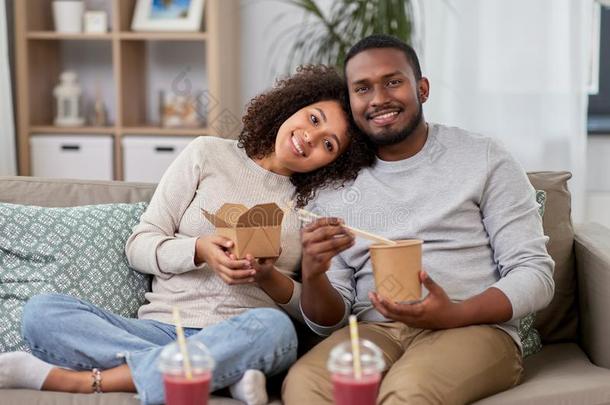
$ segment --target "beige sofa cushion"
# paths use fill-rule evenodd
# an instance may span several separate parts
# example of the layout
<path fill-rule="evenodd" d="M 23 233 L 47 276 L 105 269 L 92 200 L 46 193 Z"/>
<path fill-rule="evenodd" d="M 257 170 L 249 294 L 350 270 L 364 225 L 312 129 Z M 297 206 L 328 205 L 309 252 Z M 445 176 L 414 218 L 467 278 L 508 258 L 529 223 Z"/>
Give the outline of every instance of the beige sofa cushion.
<path fill-rule="evenodd" d="M 95 204 L 116 203 L 131 203 L 150 200 L 157 185 L 144 183 L 127 183 L 115 181 L 71 180 L 28 177 L 0 177 L 0 201 L 9 203 L 50 207 L 65 207 Z"/>
<path fill-rule="evenodd" d="M 564 344 L 555 344 L 544 347 L 541 352 L 526 358 L 524 366 L 525 372 L 521 383 L 516 387 L 474 403 L 478 405 L 546 405 L 551 404 L 574 405 L 597 405 L 610 403 L 610 370 L 593 365 L 582 350 L 574 342 Z"/>
<path fill-rule="evenodd" d="M 578 324 L 576 305 L 576 284 L 575 259 L 573 246 L 574 242 L 574 232 L 571 220 L 571 198 L 567 183 L 571 176 L 570 172 L 532 172 L 527 175 L 535 189 L 546 191 L 546 207 L 543 222 L 545 234 L 550 238 L 547 248 L 555 263 L 554 279 L 555 283 L 555 296 L 548 307 L 537 313 L 536 327 L 540 333 L 544 343 L 567 341 L 576 341 Z"/>
<path fill-rule="evenodd" d="M 10 389 L 10 390 L 0 390 L 0 405 L 15 405 L 19 404 L 36 405 L 136 405 L 142 404 L 133 393 L 114 393 L 92 394 L 76 394 L 44 391 L 24 390 Z M 243 402 L 235 400 L 231 398 L 212 396 L 208 404 L 211 405 L 243 405 Z"/>

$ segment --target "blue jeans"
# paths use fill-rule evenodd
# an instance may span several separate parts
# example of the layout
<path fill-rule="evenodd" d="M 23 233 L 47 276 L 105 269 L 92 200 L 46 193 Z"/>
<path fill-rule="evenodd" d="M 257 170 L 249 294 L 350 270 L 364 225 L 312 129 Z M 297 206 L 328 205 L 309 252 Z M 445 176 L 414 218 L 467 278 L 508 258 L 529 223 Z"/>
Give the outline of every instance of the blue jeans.
<path fill-rule="evenodd" d="M 22 334 L 35 356 L 51 364 L 76 370 L 109 369 L 127 363 L 142 404 L 149 405 L 164 403 L 164 392 L 161 373 L 157 369 L 158 358 L 164 346 L 176 340 L 175 327 L 171 325 L 152 320 L 142 320 L 126 318 L 101 309 L 83 300 L 60 294 L 43 294 L 31 298 L 24 307 L 22 322 Z M 212 381 L 211 391 L 226 387 L 238 381 L 247 369 L 259 369 L 267 375 L 273 375 L 285 370 L 296 360 L 297 339 L 293 324 L 287 315 L 278 310 L 269 308 L 256 308 L 205 329 L 184 328 L 186 338 L 205 343 L 216 363 Z"/>

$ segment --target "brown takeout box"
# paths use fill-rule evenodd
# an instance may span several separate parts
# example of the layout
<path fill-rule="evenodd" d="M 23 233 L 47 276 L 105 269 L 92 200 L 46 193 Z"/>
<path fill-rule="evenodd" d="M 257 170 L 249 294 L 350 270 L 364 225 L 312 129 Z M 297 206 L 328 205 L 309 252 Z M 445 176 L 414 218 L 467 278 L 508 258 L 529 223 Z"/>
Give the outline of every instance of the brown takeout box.
<path fill-rule="evenodd" d="M 216 228 L 216 233 L 232 240 L 235 244 L 230 251 L 239 259 L 244 259 L 247 253 L 257 258 L 270 258 L 279 256 L 281 243 L 281 225 L 284 213 L 276 203 L 259 204 L 249 209 L 245 205 L 238 204 L 224 203 L 214 215 L 201 208 L 202 213 Z"/>

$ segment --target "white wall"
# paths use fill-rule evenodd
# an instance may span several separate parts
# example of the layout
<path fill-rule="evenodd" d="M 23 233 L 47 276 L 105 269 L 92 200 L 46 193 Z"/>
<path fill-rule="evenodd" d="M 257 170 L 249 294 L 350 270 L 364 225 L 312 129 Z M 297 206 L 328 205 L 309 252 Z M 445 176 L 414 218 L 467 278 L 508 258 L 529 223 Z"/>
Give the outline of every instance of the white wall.
<path fill-rule="evenodd" d="M 585 219 L 587 134 L 586 129 L 586 108 L 588 97 L 585 91 L 591 35 L 591 20 L 592 0 L 536 0 L 513 0 L 509 2 L 501 0 L 426 0 L 424 69 L 431 80 L 431 96 L 426 108 L 426 117 L 434 122 L 443 122 L 490 136 L 504 144 L 526 171 L 553 170 L 567 170 L 573 174 L 569 184 L 572 195 L 572 214 L 574 221 L 581 222 Z"/>
<path fill-rule="evenodd" d="M 285 74 L 285 67 L 287 63 L 291 41 L 290 36 L 286 31 L 302 22 L 303 14 L 299 9 L 284 2 L 276 0 L 241 0 L 241 59 L 242 105 L 246 105 L 252 98 L 272 86 L 275 77 L 279 74 Z"/>
<path fill-rule="evenodd" d="M 11 83 L 11 75 L 9 63 L 9 44 L 7 26 L 7 11 L 3 0 L 0 4 L 0 122 L 2 126 L 0 133 L 0 175 L 16 175 L 16 169 L 15 129 L 13 115 L 13 105 Z"/>
<path fill-rule="evenodd" d="M 610 228 L 610 133 L 603 135 L 599 135 L 589 136 L 588 142 L 587 169 L 587 210 L 586 221 L 597 222 L 602 224 Z"/>
<path fill-rule="evenodd" d="M 277 0 L 241 0 L 241 14 L 242 24 L 241 28 L 242 94 L 243 105 L 247 104 L 252 98 L 272 86 L 277 76 L 288 74 L 287 68 L 289 53 L 299 26 L 303 22 L 304 13 L 297 7 L 290 5 L 285 1 Z M 333 4 L 332 0 L 316 0 L 323 12 L 327 12 Z"/>

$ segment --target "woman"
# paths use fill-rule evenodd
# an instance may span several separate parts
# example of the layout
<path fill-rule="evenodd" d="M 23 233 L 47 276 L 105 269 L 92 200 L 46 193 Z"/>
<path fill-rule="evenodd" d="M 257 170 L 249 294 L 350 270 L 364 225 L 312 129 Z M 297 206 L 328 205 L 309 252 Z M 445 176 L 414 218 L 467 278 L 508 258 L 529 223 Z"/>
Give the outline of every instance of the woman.
<path fill-rule="evenodd" d="M 70 392 L 138 392 L 143 404 L 159 404 L 164 401 L 163 385 L 156 365 L 161 349 L 176 338 L 171 309 L 179 306 L 187 339 L 203 342 L 209 349 L 216 362 L 212 384 L 214 390 L 229 386 L 233 396 L 250 404 L 266 403 L 265 377 L 286 370 L 296 358 L 297 339 L 291 321 L 278 307 L 298 318 L 300 288 L 293 279 L 300 257 L 299 222 L 294 213 L 286 212 L 282 227 L 281 254 L 277 261 L 257 261 L 249 255 L 242 261 L 227 253 L 234 242 L 214 234 L 214 227 L 201 216 L 201 209 L 214 212 L 225 202 L 248 205 L 271 202 L 282 204 L 293 198 L 299 207 L 305 205 L 317 189 L 355 178 L 359 168 L 373 163 L 373 155 L 365 142 L 350 125 L 344 83 L 334 70 L 323 66 L 302 67 L 295 75 L 277 83 L 276 87 L 252 100 L 243 119 L 244 127 L 237 142 L 210 137 L 201 137 L 193 141 L 172 164 L 162 178 L 148 208 L 126 244 L 126 253 L 132 268 L 153 275 L 152 291 L 146 295 L 148 303 L 139 309 L 138 319 L 123 318 L 72 297 L 50 294 L 33 297 L 24 307 L 22 330 L 34 356 L 19 352 L 0 355 L 0 370 L 11 370 L 11 375 L 0 373 L 0 387 L 19 387 Z"/>

